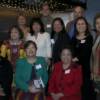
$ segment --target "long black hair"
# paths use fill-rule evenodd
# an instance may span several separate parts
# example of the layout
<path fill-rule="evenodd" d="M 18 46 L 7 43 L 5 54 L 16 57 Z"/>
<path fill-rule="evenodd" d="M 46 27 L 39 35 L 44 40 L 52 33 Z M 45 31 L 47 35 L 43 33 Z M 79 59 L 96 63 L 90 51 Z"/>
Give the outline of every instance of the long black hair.
<path fill-rule="evenodd" d="M 40 26 L 41 27 L 40 32 L 43 33 L 44 31 L 44 26 L 40 18 L 39 17 L 36 17 L 32 18 L 32 19 L 30 23 L 30 34 L 33 35 L 34 35 L 34 29 L 33 31 L 32 27 L 34 23 L 38 23 Z"/>
<path fill-rule="evenodd" d="M 62 29 L 60 33 L 66 33 L 65 26 L 63 20 L 59 17 L 58 17 L 54 19 L 52 23 L 52 27 L 51 31 L 52 29 L 51 34 L 51 38 L 53 38 L 56 33 L 54 30 L 54 24 L 57 20 L 58 21 L 61 23 Z"/>
<path fill-rule="evenodd" d="M 77 36 L 79 33 L 76 26 L 77 26 L 77 22 L 80 20 L 83 20 L 84 21 L 86 25 L 86 29 L 85 34 L 86 35 L 90 34 L 89 27 L 89 25 L 87 21 L 84 17 L 78 17 L 75 21 L 75 25 L 74 23 L 75 27 L 75 31 L 74 32 Z"/>

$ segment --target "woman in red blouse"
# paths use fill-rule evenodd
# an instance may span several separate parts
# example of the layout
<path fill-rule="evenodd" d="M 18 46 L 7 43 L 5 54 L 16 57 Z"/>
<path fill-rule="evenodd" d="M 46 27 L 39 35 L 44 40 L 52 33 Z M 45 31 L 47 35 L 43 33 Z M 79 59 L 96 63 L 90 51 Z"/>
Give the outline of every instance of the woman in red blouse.
<path fill-rule="evenodd" d="M 77 64 L 75 64 L 72 60 L 72 50 L 68 47 L 66 47 L 62 49 L 61 54 L 61 62 L 59 62 L 54 65 L 54 69 L 50 79 L 49 82 L 49 84 L 48 91 L 50 95 L 47 98 L 47 100 L 81 100 L 81 93 L 82 79 L 81 66 Z"/>

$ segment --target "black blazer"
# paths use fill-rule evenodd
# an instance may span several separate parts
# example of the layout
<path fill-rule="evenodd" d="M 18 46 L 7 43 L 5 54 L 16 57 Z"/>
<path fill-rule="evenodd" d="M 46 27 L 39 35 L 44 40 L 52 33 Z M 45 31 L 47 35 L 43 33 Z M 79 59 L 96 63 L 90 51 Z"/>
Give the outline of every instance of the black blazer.
<path fill-rule="evenodd" d="M 70 45 L 70 40 L 68 35 L 66 34 L 68 33 L 57 33 L 58 35 L 55 41 L 55 43 L 53 47 L 53 54 L 52 55 L 53 63 L 55 63 L 59 61 L 60 61 L 60 56 L 62 48 L 63 48 L 68 45 Z"/>
<path fill-rule="evenodd" d="M 13 73 L 11 64 L 7 59 L 0 56 L 0 84 L 3 89 L 5 94 L 6 94 L 6 97 L 9 97 L 11 94 L 11 86 L 13 77 Z M 1 97 L 0 96 L 0 98 L 1 98 Z M 7 99 L 6 98 L 6 100 L 7 100 Z"/>

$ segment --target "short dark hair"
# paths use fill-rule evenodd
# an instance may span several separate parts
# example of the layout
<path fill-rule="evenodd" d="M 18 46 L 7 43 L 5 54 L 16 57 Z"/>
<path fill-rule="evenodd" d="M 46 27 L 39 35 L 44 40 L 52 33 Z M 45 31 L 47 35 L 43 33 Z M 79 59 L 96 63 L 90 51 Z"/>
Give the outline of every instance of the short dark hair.
<path fill-rule="evenodd" d="M 37 47 L 36 43 L 30 40 L 26 42 L 25 41 L 24 48 L 25 50 L 30 44 L 34 45 L 34 46 L 37 51 Z"/>
<path fill-rule="evenodd" d="M 73 9 L 77 7 L 80 7 L 84 10 L 88 9 L 87 8 L 87 7 L 86 3 L 80 2 L 76 2 L 75 4 L 74 2 Z"/>
<path fill-rule="evenodd" d="M 50 6 L 50 4 L 46 2 L 44 3 L 42 3 L 40 7 L 40 9 L 43 9 L 44 6 L 48 6 L 51 11 Z"/>
<path fill-rule="evenodd" d="M 23 16 L 26 20 L 26 15 L 25 14 L 21 12 L 21 14 L 20 12 L 17 16 L 17 20 L 20 16 Z"/>
<path fill-rule="evenodd" d="M 75 21 L 75 25 L 74 23 L 75 27 L 75 32 L 73 32 L 77 35 L 79 33 L 76 27 L 78 21 L 80 20 L 84 20 L 85 24 L 86 24 L 86 28 L 85 35 L 90 34 L 89 27 L 89 25 L 86 19 L 84 18 L 86 17 L 78 17 Z"/>
<path fill-rule="evenodd" d="M 54 28 L 53 27 L 55 22 L 58 21 L 61 23 L 62 28 L 61 33 L 66 33 L 65 26 L 64 22 L 63 21 L 60 17 L 58 17 L 54 19 L 52 23 L 52 27 L 51 32 L 52 30 L 51 34 L 51 38 L 53 38 L 55 34 Z"/>
<path fill-rule="evenodd" d="M 8 32 L 9 34 L 10 35 L 13 28 L 17 29 L 19 32 L 19 36 L 21 40 L 23 37 L 23 35 L 21 29 L 16 25 L 12 25 L 14 26 L 11 26 Z M 10 37 L 10 36 L 9 35 L 9 37 Z"/>
<path fill-rule="evenodd" d="M 33 31 L 32 26 L 34 23 L 38 23 L 40 26 L 41 27 L 40 32 L 43 33 L 44 31 L 44 25 L 40 18 L 39 17 L 36 17 L 32 18 L 32 19 L 30 23 L 30 34 L 33 35 L 34 35 L 34 29 Z"/>
<path fill-rule="evenodd" d="M 63 46 L 60 52 L 62 53 L 63 50 L 68 49 L 71 53 L 73 58 L 74 56 L 74 50 L 72 45 L 65 45 L 67 46 Z"/>

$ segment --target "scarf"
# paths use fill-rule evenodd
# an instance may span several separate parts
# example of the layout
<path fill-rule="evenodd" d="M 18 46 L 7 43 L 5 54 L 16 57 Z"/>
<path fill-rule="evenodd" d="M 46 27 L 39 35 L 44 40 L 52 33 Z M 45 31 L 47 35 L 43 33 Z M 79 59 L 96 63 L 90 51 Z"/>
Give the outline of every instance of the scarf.
<path fill-rule="evenodd" d="M 92 48 L 91 62 L 91 68 L 93 76 L 93 79 L 96 81 L 100 81 L 100 36 L 98 36 Z"/>

